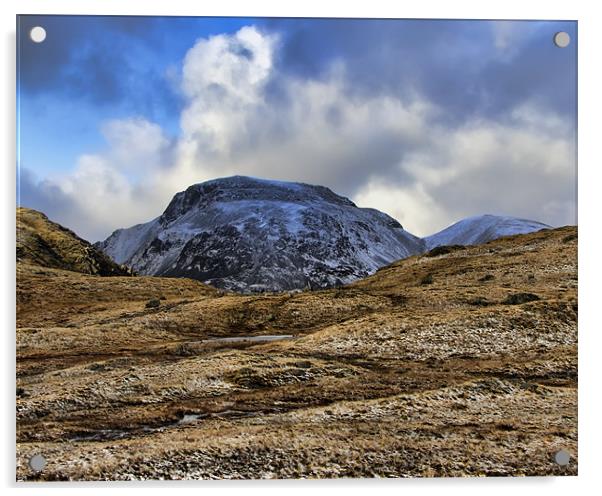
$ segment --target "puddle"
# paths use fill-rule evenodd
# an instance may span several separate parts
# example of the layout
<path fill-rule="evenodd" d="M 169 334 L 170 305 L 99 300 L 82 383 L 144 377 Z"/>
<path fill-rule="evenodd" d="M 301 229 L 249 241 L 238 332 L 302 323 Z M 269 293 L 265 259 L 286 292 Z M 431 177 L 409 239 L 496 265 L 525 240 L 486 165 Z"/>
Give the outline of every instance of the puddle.
<path fill-rule="evenodd" d="M 158 432 L 162 432 L 167 429 L 192 424 L 205 418 L 233 418 L 250 417 L 263 412 L 248 412 L 236 410 L 224 410 L 224 411 L 212 413 L 187 413 L 177 420 L 157 426 L 152 426 L 148 425 L 127 430 L 123 429 L 104 429 L 91 432 L 83 433 L 70 437 L 69 440 L 74 442 L 83 441 L 106 441 L 123 439 Z"/>
<path fill-rule="evenodd" d="M 194 341 L 189 343 L 199 343 L 240 342 L 260 342 L 282 340 L 292 339 L 296 337 L 293 335 L 260 335 L 256 336 L 239 336 L 229 337 L 211 338 L 199 341 Z"/>
<path fill-rule="evenodd" d="M 130 430 L 108 429 L 98 430 L 98 431 L 82 433 L 71 437 L 69 437 L 69 441 L 100 441 L 117 440 L 127 438 L 140 431 Z"/>
<path fill-rule="evenodd" d="M 208 414 L 185 414 L 182 418 L 171 424 L 169 425 L 172 426 L 183 425 L 192 423 L 202 418 L 204 418 L 208 416 Z"/>

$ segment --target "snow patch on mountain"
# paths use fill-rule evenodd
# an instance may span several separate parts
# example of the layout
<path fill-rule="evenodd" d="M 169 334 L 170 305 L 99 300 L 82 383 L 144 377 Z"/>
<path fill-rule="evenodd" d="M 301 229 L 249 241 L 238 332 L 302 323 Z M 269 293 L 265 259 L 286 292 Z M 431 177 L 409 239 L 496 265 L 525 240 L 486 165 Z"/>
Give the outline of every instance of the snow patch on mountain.
<path fill-rule="evenodd" d="M 519 234 L 524 234 L 550 228 L 550 226 L 539 222 L 507 216 L 488 215 L 483 215 L 466 218 L 433 235 L 424 238 L 426 246 L 429 250 L 438 246 L 447 245 L 472 245 L 484 243 L 501 237 Z"/>

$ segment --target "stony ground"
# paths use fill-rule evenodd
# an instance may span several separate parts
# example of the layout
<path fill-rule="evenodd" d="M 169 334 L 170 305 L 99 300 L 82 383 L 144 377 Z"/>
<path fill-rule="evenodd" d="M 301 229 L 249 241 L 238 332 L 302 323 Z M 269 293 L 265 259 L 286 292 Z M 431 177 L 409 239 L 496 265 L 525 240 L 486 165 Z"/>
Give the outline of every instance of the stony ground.
<path fill-rule="evenodd" d="M 17 476 L 19 480 L 374 477 L 510 475 L 576 475 L 577 469 L 577 228 L 564 228 L 499 240 L 478 247 L 446 249 L 400 261 L 351 286 L 327 291 L 246 296 L 223 293 L 191 280 L 138 277 L 100 277 L 18 263 L 17 299 Z M 287 334 L 294 338 L 267 342 L 215 340 L 222 337 Z M 26 461 L 39 452 L 49 461 L 41 473 L 32 473 Z M 572 454 L 568 467 L 555 464 L 553 455 L 562 448 Z"/>

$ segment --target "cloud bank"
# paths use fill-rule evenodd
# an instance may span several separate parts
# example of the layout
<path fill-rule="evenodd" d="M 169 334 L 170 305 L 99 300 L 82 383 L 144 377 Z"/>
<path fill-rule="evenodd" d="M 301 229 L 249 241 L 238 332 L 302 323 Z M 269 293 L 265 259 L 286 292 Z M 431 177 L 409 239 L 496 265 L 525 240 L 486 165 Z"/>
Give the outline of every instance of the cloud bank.
<path fill-rule="evenodd" d="M 105 121 L 101 130 L 107 145 L 100 153 L 82 154 L 71 172 L 50 178 L 37 178 L 25 168 L 20 172 L 21 204 L 42 210 L 89 240 L 103 239 L 115 229 L 150 220 L 161 213 L 173 195 L 192 184 L 216 177 L 238 174 L 322 184 L 354 200 L 359 206 L 377 208 L 397 218 L 408 231 L 421 236 L 430 234 L 466 216 L 484 213 L 515 215 L 555 225 L 575 224 L 575 122 L 537 96 L 519 99 L 497 112 L 464 112 L 459 119 L 427 87 L 406 77 L 402 91 L 392 85 L 358 90 L 357 68 L 343 57 L 334 57 L 318 71 L 292 71 L 283 63 L 292 46 L 277 30 L 247 26 L 232 34 L 222 34 L 197 40 L 183 58 L 178 84 L 183 106 L 180 116 L 180 134 L 170 139 L 159 124 L 140 116 Z M 491 45 L 498 51 L 508 50 L 508 38 L 513 32 L 513 26 L 499 24 L 491 33 Z M 513 61 L 521 55 L 513 49 L 503 57 Z M 500 71 L 493 66 L 483 64 L 483 73 Z"/>

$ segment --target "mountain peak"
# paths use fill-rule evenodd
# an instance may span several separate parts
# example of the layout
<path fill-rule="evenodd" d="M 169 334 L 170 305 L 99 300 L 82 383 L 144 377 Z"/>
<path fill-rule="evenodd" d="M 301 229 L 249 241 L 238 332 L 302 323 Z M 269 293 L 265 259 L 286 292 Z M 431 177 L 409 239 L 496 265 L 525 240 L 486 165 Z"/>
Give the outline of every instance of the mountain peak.
<path fill-rule="evenodd" d="M 176 194 L 160 217 L 147 223 L 116 231 L 98 246 L 116 261 L 129 265 L 142 274 L 191 277 L 225 289 L 242 291 L 287 290 L 309 287 L 329 287 L 352 282 L 395 260 L 419 253 L 424 249 L 423 241 L 406 232 L 396 220 L 377 210 L 359 208 L 350 200 L 323 186 L 239 176 L 232 176 L 195 184 Z"/>
<path fill-rule="evenodd" d="M 283 202 L 299 204 L 319 201 L 356 207 L 352 201 L 335 193 L 327 187 L 302 183 L 263 179 L 247 176 L 236 175 L 212 180 L 192 185 L 185 190 L 176 194 L 160 218 L 164 224 L 168 224 L 192 209 L 204 209 L 219 202 L 226 203 L 249 201 Z"/>
<path fill-rule="evenodd" d="M 175 195 L 161 216 L 149 222 L 116 231 L 97 246 L 119 263 L 127 264 L 141 274 L 193 278 L 224 289 L 246 292 L 259 291 L 274 291 L 337 286 L 355 281 L 394 261 L 421 253 L 436 246 L 455 244 L 468 245 L 486 242 L 503 236 L 531 232 L 550 227 L 542 223 L 512 217 L 487 214 L 467 218 L 434 235 L 421 239 L 407 232 L 395 219 L 375 209 L 358 207 L 350 200 L 322 186 L 236 175 L 194 184 Z"/>
<path fill-rule="evenodd" d="M 551 226 L 535 221 L 514 217 L 489 214 L 483 214 L 465 218 L 457 222 L 437 233 L 424 238 L 428 249 L 443 245 L 471 245 L 483 243 L 505 236 L 528 233 L 550 228 Z"/>

